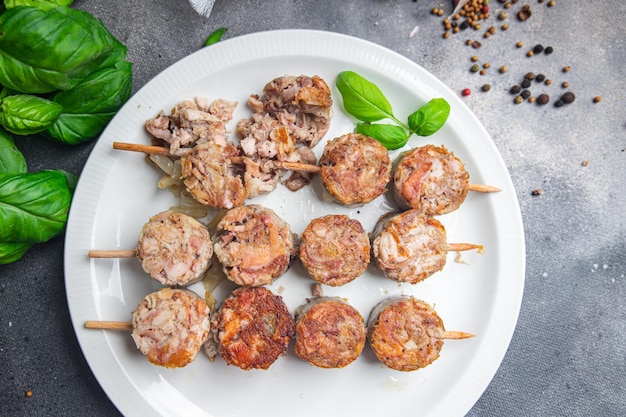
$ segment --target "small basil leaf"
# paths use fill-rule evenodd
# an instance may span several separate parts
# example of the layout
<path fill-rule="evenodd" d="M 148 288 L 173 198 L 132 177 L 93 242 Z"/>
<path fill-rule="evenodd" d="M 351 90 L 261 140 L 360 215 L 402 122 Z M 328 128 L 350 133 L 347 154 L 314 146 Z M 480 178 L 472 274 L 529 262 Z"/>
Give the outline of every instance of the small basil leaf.
<path fill-rule="evenodd" d="M 211 33 L 205 41 L 203 45 L 204 47 L 212 45 L 220 41 L 223 35 L 228 29 L 224 27 L 222 27 Z"/>
<path fill-rule="evenodd" d="M 336 85 L 342 96 L 344 108 L 349 114 L 362 121 L 369 122 L 377 121 L 388 118 L 393 118 L 392 106 L 382 92 L 376 85 L 354 72 L 350 71 L 340 72 L 336 80 Z"/>
<path fill-rule="evenodd" d="M 27 166 L 26 161 L 22 153 L 17 148 L 12 137 L 7 132 L 0 128 L 0 174 L 5 173 L 23 173 L 27 172 Z"/>
<path fill-rule="evenodd" d="M 20 259 L 27 251 L 33 244 L 24 242 L 0 242 L 0 264 L 8 264 L 16 261 Z"/>
<path fill-rule="evenodd" d="M 433 134 L 441 128 L 445 124 L 450 112 L 450 107 L 448 102 L 442 98 L 436 98 L 432 99 L 409 116 L 408 121 L 409 127 L 411 131 L 419 136 L 428 136 Z"/>
<path fill-rule="evenodd" d="M 21 94 L 4 97 L 0 106 L 0 125 L 10 132 L 19 135 L 29 135 L 41 132 L 45 130 L 52 125 L 61 113 L 63 109 L 61 105 L 41 97 L 30 95 Z"/>
<path fill-rule="evenodd" d="M 9 9 L 20 6 L 36 7 L 42 10 L 47 10 L 55 7 L 62 6 L 68 6 L 72 4 L 73 0 L 4 0 L 4 3 L 7 9 Z"/>
<path fill-rule="evenodd" d="M 405 130 L 398 126 L 387 124 L 358 123 L 355 129 L 356 132 L 378 140 L 383 146 L 389 150 L 392 150 L 400 148 L 406 144 L 408 140 L 408 136 Z"/>

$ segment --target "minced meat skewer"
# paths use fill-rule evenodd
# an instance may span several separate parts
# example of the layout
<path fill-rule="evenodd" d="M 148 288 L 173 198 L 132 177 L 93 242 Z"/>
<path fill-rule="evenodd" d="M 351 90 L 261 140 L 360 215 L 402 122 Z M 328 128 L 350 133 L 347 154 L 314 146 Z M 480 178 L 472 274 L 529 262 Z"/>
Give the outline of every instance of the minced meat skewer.
<path fill-rule="evenodd" d="M 454 251 L 477 249 L 481 250 L 483 246 L 471 244 L 447 244 L 445 228 L 437 219 L 427 216 L 415 208 L 404 212 L 383 217 L 376 226 L 372 236 L 372 249 L 376 264 L 383 272 L 386 277 L 399 282 L 417 283 L 442 270 L 445 265 L 448 251 Z"/>
<path fill-rule="evenodd" d="M 342 368 L 348 365 L 358 358 L 364 348 L 366 337 L 364 319 L 357 310 L 342 299 L 337 297 L 321 297 L 312 300 L 300 307 L 296 313 L 296 335 L 295 352 L 297 356 L 315 366 L 322 368 Z"/>
<path fill-rule="evenodd" d="M 286 75 L 275 79 L 264 86 L 262 96 L 254 94 L 249 97 L 248 104 L 257 115 L 267 115 L 276 120 L 282 125 L 288 127 L 290 135 L 294 137 L 297 144 L 302 144 L 310 148 L 314 147 L 326 133 L 329 128 L 332 115 L 332 102 L 330 89 L 324 80 L 318 76 L 309 77 L 304 75 L 296 76 Z M 242 137 L 247 136 L 246 129 L 238 127 Z"/>
<path fill-rule="evenodd" d="M 430 305 L 411 296 L 397 296 L 385 299 L 372 309 L 368 321 L 368 328 L 367 339 L 374 352 L 380 361 L 389 368 L 400 371 L 413 371 L 427 366 L 439 358 L 444 339 L 459 339 L 473 337 L 472 334 L 461 332 L 445 332 L 444 323 Z"/>
<path fill-rule="evenodd" d="M 217 99 L 210 104 L 206 98 L 196 97 L 193 101 L 185 100 L 175 106 L 168 115 L 161 111 L 155 118 L 147 120 L 145 124 L 146 130 L 156 139 L 168 143 L 171 155 L 178 155 L 190 147 L 211 141 L 221 144 L 227 143 L 227 134 L 226 123 L 232 119 L 234 110 L 238 103 L 221 99 Z"/>
<path fill-rule="evenodd" d="M 184 214 L 168 210 L 153 216 L 144 225 L 141 230 L 136 250 L 91 250 L 88 255 L 92 258 L 123 258 L 136 257 L 140 260 L 143 270 L 161 284 L 171 286 L 187 286 L 199 281 L 210 267 L 213 253 L 213 245 L 208 228 L 192 217 Z"/>
<path fill-rule="evenodd" d="M 132 337 L 137 347 L 148 359 L 153 364 L 170 368 L 183 367 L 192 362 L 209 335 L 210 322 L 209 317 L 209 309 L 204 299 L 191 291 L 166 287 L 147 295 L 140 303 L 132 314 Z"/>
<path fill-rule="evenodd" d="M 241 206 L 248 195 L 243 181 L 242 166 L 233 164 L 230 158 L 239 156 L 239 151 L 234 145 L 227 143 L 221 145 L 215 142 L 207 142 L 195 146 L 191 154 L 181 158 L 182 178 L 188 192 L 201 204 L 221 209 L 230 209 L 234 207 Z"/>
<path fill-rule="evenodd" d="M 293 318 L 282 298 L 264 287 L 240 287 L 227 297 L 212 320 L 211 331 L 218 346 L 218 351 L 227 364 L 236 366 L 244 370 L 257 369 L 267 369 L 281 356 L 285 355 L 290 341 L 294 334 L 295 323 Z"/>
<path fill-rule="evenodd" d="M 246 286 L 261 286 L 270 283 L 286 271 L 297 253 L 296 237 L 292 233 L 289 225 L 270 209 L 257 205 L 248 205 L 235 208 L 227 211 L 218 224 L 215 236 L 214 251 L 218 258 L 228 279 L 239 285 Z"/>
<path fill-rule="evenodd" d="M 299 254 L 301 262 L 311 277 L 317 282 L 331 286 L 341 286 L 355 279 L 365 271 L 370 261 L 370 243 L 368 235 L 358 220 L 352 219 L 345 215 L 335 215 L 331 214 L 312 220 L 302 233 Z"/>
<path fill-rule="evenodd" d="M 374 139 L 364 135 L 355 133 L 350 133 L 327 142 L 320 160 L 321 172 L 324 187 L 331 197 L 340 204 L 347 206 L 353 206 L 365 204 L 380 196 L 386 191 L 386 187 L 391 177 L 391 162 L 387 149 L 379 142 Z"/>

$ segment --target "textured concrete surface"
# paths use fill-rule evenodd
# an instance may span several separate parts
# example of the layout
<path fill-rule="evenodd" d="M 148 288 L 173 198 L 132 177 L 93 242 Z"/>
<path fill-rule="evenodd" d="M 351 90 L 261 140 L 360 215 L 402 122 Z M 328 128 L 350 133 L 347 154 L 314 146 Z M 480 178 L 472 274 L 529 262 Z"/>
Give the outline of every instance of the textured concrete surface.
<path fill-rule="evenodd" d="M 626 416 L 626 223 L 624 219 L 626 168 L 626 3 L 616 0 L 589 2 L 557 0 L 554 8 L 536 0 L 519 1 L 509 9 L 508 30 L 500 30 L 501 22 L 492 17 L 479 32 L 465 31 L 443 40 L 442 19 L 429 13 L 434 6 L 451 12 L 451 2 L 359 0 L 217 1 L 209 18 L 198 16 L 186 1 L 76 1 L 73 6 L 93 13 L 128 47 L 128 59 L 134 63 L 134 92 L 168 66 L 200 48 L 207 36 L 218 27 L 228 27 L 226 38 L 269 29 L 306 28 L 346 33 L 383 45 L 417 62 L 459 93 L 467 87 L 473 92 L 464 99 L 492 136 L 507 165 L 517 191 L 523 217 L 527 248 L 527 271 L 524 297 L 516 332 L 498 373 L 468 416 Z M 63 283 L 63 236 L 33 248 L 17 263 L 0 267 L 0 414 L 8 416 L 114 415 L 118 412 L 100 388 L 83 357 L 71 327 Z M 55 168 L 80 173 L 94 142 L 71 148 L 35 138 L 17 141 L 32 170 Z M 554 82 L 551 86 L 533 84 L 533 95 L 548 93 L 552 98 L 550 105 L 514 104 L 508 89 L 530 71 L 544 74 Z M 566 80 L 577 101 L 560 109 L 551 105 L 564 90 L 560 85 Z M 469 72 L 472 54 L 492 65 L 483 76 Z M 554 54 L 529 57 L 524 54 L 535 44 L 554 47 Z M 522 24 L 512 16 L 527 2 L 533 16 Z M 491 23 L 498 29 L 488 40 L 481 36 Z M 482 41 L 478 50 L 464 44 L 467 37 Z M 492 0 L 491 11 L 503 9 L 502 3 Z M 510 69 L 503 75 L 496 70 L 504 64 Z M 479 91 L 484 83 L 492 85 L 489 92 Z M 594 95 L 603 97 L 601 103 L 591 103 Z M 521 40 L 525 46 L 518 49 L 514 45 Z M 563 74 L 564 65 L 572 70 Z M 531 192 L 541 188 L 540 196 Z"/>

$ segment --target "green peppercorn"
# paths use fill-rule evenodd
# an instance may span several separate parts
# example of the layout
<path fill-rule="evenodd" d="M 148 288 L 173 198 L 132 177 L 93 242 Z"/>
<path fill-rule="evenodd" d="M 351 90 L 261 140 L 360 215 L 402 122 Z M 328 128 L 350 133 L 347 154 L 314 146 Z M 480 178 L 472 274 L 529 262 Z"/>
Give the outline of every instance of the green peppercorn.
<path fill-rule="evenodd" d="M 480 66 L 477 64 L 475 64 L 471 66 L 470 71 L 470 72 L 474 73 L 479 71 L 480 70 Z"/>
<path fill-rule="evenodd" d="M 514 98 L 514 102 L 515 104 L 519 104 L 523 102 L 523 99 L 521 95 L 519 95 Z"/>
<path fill-rule="evenodd" d="M 481 88 L 482 91 L 485 92 L 489 91 L 491 87 L 490 84 L 484 84 Z"/>

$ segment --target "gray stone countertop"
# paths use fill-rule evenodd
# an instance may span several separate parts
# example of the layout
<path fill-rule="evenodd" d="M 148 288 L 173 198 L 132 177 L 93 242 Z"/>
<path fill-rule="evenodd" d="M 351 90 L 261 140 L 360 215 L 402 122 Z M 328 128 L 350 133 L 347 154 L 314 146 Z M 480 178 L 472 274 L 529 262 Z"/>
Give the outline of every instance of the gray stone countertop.
<path fill-rule="evenodd" d="M 198 16 L 186 1 L 78 1 L 71 6 L 87 11 L 101 19 L 110 31 L 128 47 L 128 60 L 134 63 L 134 92 L 167 67 L 200 48 L 208 35 L 219 27 L 228 27 L 225 38 L 274 29 L 315 29 L 342 33 L 380 44 L 418 63 L 460 95 L 467 87 L 472 93 L 462 98 L 490 133 L 513 179 L 523 218 L 527 253 L 525 290 L 517 327 L 500 369 L 467 416 L 621 416 L 626 415 L 626 60 L 626 3 L 616 0 L 593 2 L 558 0 L 552 8 L 548 1 L 522 0 L 505 9 L 499 1 L 491 0 L 491 15 L 506 9 L 510 17 L 503 22 L 492 16 L 479 31 L 465 30 L 444 40 L 442 18 L 430 13 L 435 6 L 451 12 L 451 1 L 407 0 L 333 0 L 217 1 L 209 18 Z M 64 236 L 32 248 L 19 262 L 0 266 L 0 416 L 112 416 L 119 413 L 96 381 L 84 358 L 71 325 L 65 293 L 63 264 Z M 95 142 L 69 147 L 40 139 L 16 140 L 32 171 L 56 167 L 79 175 Z M 546 106 L 528 103 L 514 104 L 508 89 L 530 71 L 545 74 L 553 83 L 532 88 L 534 96 L 545 91 L 552 99 Z M 491 64 L 485 75 L 470 72 L 472 55 Z M 567 89 L 577 94 L 574 103 L 558 108 L 552 104 Z M 554 47 L 554 53 L 526 57 L 527 51 L 536 44 Z M 526 3 L 531 7 L 532 17 L 523 23 L 513 16 Z M 464 44 L 468 38 L 482 42 L 478 50 Z M 493 24 L 496 33 L 485 39 L 482 34 Z M 481 86 L 488 83 L 492 89 L 483 93 Z M 497 71 L 503 64 L 509 68 L 504 74 Z"/>

